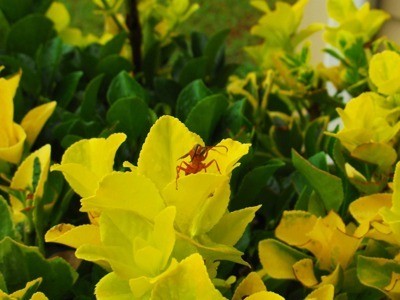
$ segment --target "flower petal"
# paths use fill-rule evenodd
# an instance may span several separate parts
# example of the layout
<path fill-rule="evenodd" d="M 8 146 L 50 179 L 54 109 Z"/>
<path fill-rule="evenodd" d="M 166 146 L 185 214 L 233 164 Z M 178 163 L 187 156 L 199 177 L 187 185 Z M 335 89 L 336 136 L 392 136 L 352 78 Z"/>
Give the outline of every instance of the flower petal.
<path fill-rule="evenodd" d="M 69 147 L 65 152 L 62 158 L 61 164 L 52 166 L 51 170 L 61 171 L 72 188 L 82 197 L 88 197 L 94 195 L 99 183 L 103 177 L 113 171 L 114 159 L 116 152 L 119 147 L 126 139 L 126 135 L 122 133 L 111 134 L 107 139 L 101 138 L 96 138 L 80 140 Z"/>
<path fill-rule="evenodd" d="M 53 101 L 48 103 L 38 106 L 29 111 L 24 117 L 21 122 L 21 125 L 24 129 L 26 133 L 29 146 L 32 146 L 47 120 L 48 120 L 54 111 L 57 103 Z"/>
<path fill-rule="evenodd" d="M 180 163 L 179 158 L 186 154 L 197 144 L 205 145 L 198 135 L 189 131 L 186 126 L 177 119 L 170 116 L 163 116 L 158 119 L 151 129 L 143 145 L 138 161 L 139 172 L 152 180 L 161 191 L 168 183 L 175 181 L 177 174 L 177 167 Z"/>

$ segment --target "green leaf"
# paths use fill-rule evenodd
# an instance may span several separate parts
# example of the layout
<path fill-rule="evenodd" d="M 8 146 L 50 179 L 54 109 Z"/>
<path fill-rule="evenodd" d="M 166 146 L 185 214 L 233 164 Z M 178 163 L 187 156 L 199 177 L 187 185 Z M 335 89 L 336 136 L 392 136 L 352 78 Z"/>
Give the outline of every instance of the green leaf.
<path fill-rule="evenodd" d="M 7 35 L 10 29 L 10 27 L 9 23 L 5 17 L 1 10 L 0 11 L 0 49 L 4 49 L 6 46 L 6 41 Z"/>
<path fill-rule="evenodd" d="M 8 291 L 4 277 L 2 273 L 0 271 L 0 290 L 6 293 L 8 293 Z"/>
<path fill-rule="evenodd" d="M 127 38 L 127 34 L 126 32 L 122 32 L 117 35 L 116 35 L 109 41 L 105 44 L 101 50 L 100 55 L 101 58 L 107 57 L 107 56 L 120 53 L 124 45 Z"/>
<path fill-rule="evenodd" d="M 398 261 L 381 258 L 369 257 L 359 255 L 357 263 L 357 275 L 362 284 L 377 289 L 390 295 L 390 289 L 387 288 L 391 282 L 393 274 L 400 274 L 400 264 Z"/>
<path fill-rule="evenodd" d="M 0 240 L 8 236 L 14 239 L 18 239 L 18 234 L 15 228 L 13 221 L 11 210 L 6 201 L 1 195 L 0 198 Z"/>
<path fill-rule="evenodd" d="M 181 92 L 178 97 L 177 103 L 176 110 L 177 117 L 181 120 L 185 120 L 194 106 L 201 100 L 206 97 L 211 95 L 212 93 L 204 84 L 202 80 L 196 80 L 185 87 Z"/>
<path fill-rule="evenodd" d="M 49 94 L 53 86 L 53 82 L 61 61 L 63 52 L 63 44 L 60 38 L 57 37 L 47 42 L 41 47 L 39 49 L 36 58 L 37 67 L 43 83 L 43 88 L 45 93 Z"/>
<path fill-rule="evenodd" d="M 312 121 L 308 126 L 305 133 L 304 144 L 305 146 L 306 156 L 309 157 L 315 154 L 320 151 L 321 151 L 321 143 L 322 139 L 324 136 L 324 132 L 326 131 L 329 118 L 324 116 L 322 116 Z"/>
<path fill-rule="evenodd" d="M 191 49 L 194 57 L 198 57 L 202 56 L 206 47 L 208 42 L 208 38 L 207 37 L 204 33 L 196 32 L 192 32 L 191 35 Z"/>
<path fill-rule="evenodd" d="M 107 98 L 109 103 L 112 104 L 118 100 L 123 98 L 132 97 L 136 97 L 144 101 L 146 100 L 145 93 L 143 87 L 130 75 L 125 71 L 121 71 L 112 81 L 107 93 Z"/>
<path fill-rule="evenodd" d="M 188 61 L 185 65 L 181 71 L 179 75 L 179 83 L 185 86 L 186 85 L 197 79 L 202 79 L 206 76 L 207 72 L 207 65 L 208 61 L 207 57 L 201 57 L 197 58 L 194 58 Z"/>
<path fill-rule="evenodd" d="M 239 133 L 243 128 L 248 129 L 252 127 L 251 123 L 246 117 L 244 113 L 247 100 L 243 99 L 233 103 L 231 106 L 229 106 L 222 118 L 221 123 L 222 123 L 221 127 L 225 130 L 227 130 L 230 135 L 235 135 Z"/>
<path fill-rule="evenodd" d="M 86 120 L 90 120 L 96 117 L 96 109 L 98 101 L 98 96 L 99 90 L 103 81 L 103 79 L 104 75 L 102 74 L 92 80 L 87 86 L 84 95 L 82 104 L 80 108 L 80 115 Z"/>
<path fill-rule="evenodd" d="M 149 109 L 146 103 L 142 100 L 138 98 L 134 97 L 129 97 L 120 99 L 114 102 L 107 113 L 107 121 L 111 124 L 116 124 L 115 130 L 118 132 L 120 131 L 126 133 L 132 146 L 136 143 L 138 138 L 144 136 L 147 130 L 150 126 L 149 117 Z"/>
<path fill-rule="evenodd" d="M 0 0 L 0 9 L 9 22 L 9 23 L 13 23 L 22 18 L 31 12 L 32 6 L 33 5 L 32 0 L 15 0 L 11 1 L 7 0 Z"/>
<path fill-rule="evenodd" d="M 187 118 L 185 123 L 190 131 L 194 132 L 200 135 L 207 144 L 209 144 L 214 131 L 221 117 L 224 113 L 228 105 L 228 102 L 225 96 L 221 94 L 215 94 L 207 97 L 198 102 L 193 108 L 190 112 Z"/>
<path fill-rule="evenodd" d="M 8 289 L 12 291 L 20 289 L 24 287 L 26 283 L 37 278 L 42 277 L 43 280 L 40 286 L 39 290 L 46 294 L 51 299 L 62 299 L 65 294 L 70 290 L 78 275 L 68 263 L 61 258 L 54 258 L 51 260 L 46 260 L 39 252 L 36 247 L 29 247 L 18 243 L 7 237 L 0 241 L 0 271 L 3 275 L 7 284 Z"/>
<path fill-rule="evenodd" d="M 113 54 L 106 57 L 100 60 L 100 61 L 96 67 L 96 73 L 99 74 L 104 73 L 105 75 L 105 81 L 107 84 L 116 76 L 122 71 L 131 72 L 133 68 L 132 64 L 126 59 L 122 57 L 117 54 Z"/>
<path fill-rule="evenodd" d="M 159 77 L 155 78 L 154 83 L 155 93 L 157 98 L 157 102 L 160 103 L 160 102 L 167 103 L 171 107 L 175 107 L 178 96 L 181 90 L 181 87 L 176 81 L 162 77 Z"/>
<path fill-rule="evenodd" d="M 337 177 L 319 169 L 314 166 L 309 162 L 300 156 L 297 152 L 293 150 L 292 153 L 292 159 L 294 167 L 304 176 L 310 186 L 312 186 L 321 199 L 327 211 L 333 210 L 338 211 L 343 201 L 344 196 L 343 192 L 342 183 L 341 179 Z"/>
<path fill-rule="evenodd" d="M 54 97 L 57 101 L 57 106 L 64 108 L 67 108 L 69 104 L 73 98 L 76 92 L 79 82 L 83 75 L 83 71 L 77 71 L 64 76 L 55 88 Z"/>
<path fill-rule="evenodd" d="M 230 30 L 231 29 L 225 29 L 213 35 L 208 42 L 204 52 L 204 56 L 208 59 L 207 68 L 207 73 L 209 74 L 219 65 L 220 61 L 223 56 L 224 52 L 224 43 L 229 34 Z"/>
<path fill-rule="evenodd" d="M 232 209 L 236 209 L 263 203 L 264 199 L 259 198 L 260 194 L 265 186 L 267 185 L 268 181 L 271 177 L 278 169 L 284 165 L 283 161 L 277 160 L 271 160 L 267 165 L 261 166 L 255 168 L 246 174 L 241 182 L 237 193 L 230 205 Z"/>
<path fill-rule="evenodd" d="M 7 50 L 11 52 L 22 53 L 26 54 L 30 56 L 34 56 L 39 46 L 43 44 L 54 36 L 55 33 L 53 28 L 53 24 L 50 20 L 45 17 L 41 15 L 30 15 L 16 22 L 11 28 L 7 38 Z"/>
<path fill-rule="evenodd" d="M 144 57 L 142 67 L 145 79 L 146 82 L 148 86 L 153 86 L 153 81 L 160 67 L 161 55 L 161 47 L 160 42 L 154 42 L 150 48 L 149 48 Z"/>

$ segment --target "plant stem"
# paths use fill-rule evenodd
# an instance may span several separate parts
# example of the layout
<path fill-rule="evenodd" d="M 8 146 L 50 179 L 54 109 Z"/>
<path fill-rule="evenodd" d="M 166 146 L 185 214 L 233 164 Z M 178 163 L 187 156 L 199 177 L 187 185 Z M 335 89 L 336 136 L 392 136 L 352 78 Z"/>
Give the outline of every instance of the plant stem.
<path fill-rule="evenodd" d="M 132 55 L 134 66 L 134 71 L 137 73 L 141 72 L 142 68 L 142 63 L 141 65 L 142 57 L 141 49 L 142 43 L 142 31 L 140 22 L 139 18 L 138 5 L 138 0 L 127 0 L 127 11 L 126 24 L 128 28 L 129 34 L 129 39 L 132 51 Z"/>

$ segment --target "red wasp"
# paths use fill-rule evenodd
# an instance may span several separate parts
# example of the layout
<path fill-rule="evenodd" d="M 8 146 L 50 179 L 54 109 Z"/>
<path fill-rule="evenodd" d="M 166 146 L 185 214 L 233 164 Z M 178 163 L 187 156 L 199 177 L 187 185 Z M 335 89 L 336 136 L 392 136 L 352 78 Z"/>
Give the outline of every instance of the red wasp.
<path fill-rule="evenodd" d="M 203 170 L 207 173 L 207 168 L 211 166 L 214 162 L 216 166 L 219 173 L 221 173 L 218 163 L 214 158 L 209 163 L 204 163 L 207 157 L 210 150 L 217 151 L 213 148 L 221 147 L 228 151 L 227 147 L 222 145 L 216 146 L 201 146 L 200 144 L 196 144 L 190 151 L 178 159 L 179 160 L 183 159 L 189 156 L 191 161 L 189 163 L 182 161 L 179 166 L 176 167 L 177 176 L 176 177 L 176 190 L 177 188 L 177 181 L 179 178 L 180 171 L 184 171 L 186 175 L 195 174 Z"/>

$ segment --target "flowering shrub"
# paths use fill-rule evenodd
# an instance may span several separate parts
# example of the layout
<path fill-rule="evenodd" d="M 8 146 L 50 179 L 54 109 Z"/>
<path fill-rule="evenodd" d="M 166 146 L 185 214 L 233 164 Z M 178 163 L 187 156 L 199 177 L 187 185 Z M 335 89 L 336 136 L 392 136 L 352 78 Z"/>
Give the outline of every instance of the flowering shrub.
<path fill-rule="evenodd" d="M 0 121 L 0 297 L 6 299 L 317 299 L 398 299 L 400 230 L 399 111 L 399 79 L 400 49 L 388 39 L 374 37 L 390 15 L 367 4 L 357 8 L 352 1 L 327 0 L 327 10 L 335 25 L 313 24 L 303 30 L 299 29 L 307 1 L 249 1 L 263 14 L 249 32 L 259 39 L 244 49 L 255 64 L 239 68 L 225 60 L 224 42 L 229 32 L 225 29 L 209 37 L 195 31 L 188 39 L 180 31 L 200 6 L 194 1 L 114 1 L 108 0 L 94 1 L 98 15 L 103 18 L 104 30 L 99 36 L 71 26 L 67 5 L 52 0 L 0 2 Z M 338 61 L 336 66 L 311 65 L 307 37 L 321 30 L 328 47 L 323 51 Z M 338 128 L 329 126 L 336 117 L 342 121 Z M 351 100 L 342 100 L 346 92 Z"/>

